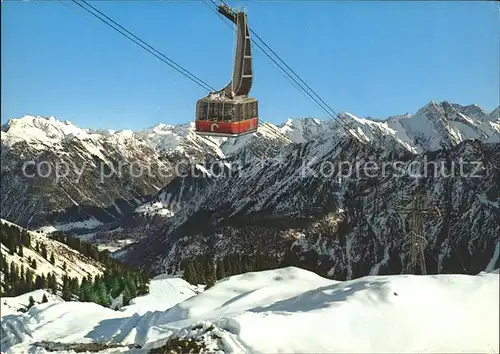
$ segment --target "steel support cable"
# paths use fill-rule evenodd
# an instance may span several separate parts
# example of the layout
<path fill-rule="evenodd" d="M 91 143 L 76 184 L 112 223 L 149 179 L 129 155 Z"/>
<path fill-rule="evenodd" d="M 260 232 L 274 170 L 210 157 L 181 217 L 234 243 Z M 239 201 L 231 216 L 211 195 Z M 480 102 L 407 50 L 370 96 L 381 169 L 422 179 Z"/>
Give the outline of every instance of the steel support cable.
<path fill-rule="evenodd" d="M 254 40 L 251 41 L 270 59 L 289 77 L 295 84 L 301 91 L 316 103 L 317 106 L 332 119 L 335 120 L 334 114 L 336 116 L 341 127 L 352 137 L 364 143 L 363 139 L 354 131 L 351 129 L 341 116 L 336 113 L 310 86 L 283 61 L 276 52 L 271 49 L 251 28 L 249 30 L 254 34 L 257 39 L 261 41 L 263 45 L 283 63 L 287 69 L 291 71 L 317 98 L 314 97 L 292 76 L 264 49 Z M 217 11 L 211 8 L 218 16 L 225 20 Z M 217 8 L 218 6 L 215 0 L 210 0 Z M 226 6 L 229 6 L 222 0 L 219 1 Z M 322 102 L 321 103 L 317 101 L 318 99 Z"/>
<path fill-rule="evenodd" d="M 70 10 L 78 15 L 82 16 L 84 18 L 90 22 L 94 21 L 93 20 L 85 15 L 85 13 L 81 12 L 76 9 L 75 9 L 67 4 L 68 1 L 66 0 L 57 0 L 57 1 Z"/>
<path fill-rule="evenodd" d="M 308 88 L 311 93 L 315 95 L 330 111 L 332 113 L 347 126 L 347 125 L 341 116 L 332 109 L 313 89 L 288 65 L 269 45 L 253 30 L 249 28 L 250 32 L 284 65 L 292 74 Z M 223 0 L 219 0 L 222 4 L 229 7 L 227 3 Z M 214 0 L 211 0 L 213 4 L 217 6 Z"/>
<path fill-rule="evenodd" d="M 335 120 L 337 117 L 338 122 L 343 129 L 350 135 L 354 138 L 362 141 L 358 134 L 351 130 L 350 128 L 343 118 L 332 109 L 313 89 L 280 58 L 252 29 L 250 29 L 251 33 L 255 35 L 256 38 L 260 40 L 265 47 L 268 48 L 271 53 L 274 54 L 277 59 L 281 61 L 286 68 L 290 70 L 290 72 L 296 76 L 299 81 L 304 84 L 305 87 L 309 89 L 310 93 L 276 62 L 275 60 L 271 59 L 309 96 L 331 119 Z M 254 43 L 259 46 L 255 41 Z M 312 93 L 315 97 L 310 94 Z M 269 56 L 266 52 L 265 54 Z M 318 100 L 321 102 L 319 104 Z"/>
<path fill-rule="evenodd" d="M 149 48 L 154 51 L 159 55 L 163 57 L 171 63 L 187 74 L 190 75 L 204 85 L 212 90 L 215 90 L 211 86 L 202 80 L 198 77 L 197 77 L 186 69 L 169 58 L 155 48 L 150 45 L 144 41 L 112 19 L 110 18 L 99 10 L 91 5 L 85 0 L 79 0 L 104 17 L 123 30 Z"/>
<path fill-rule="evenodd" d="M 336 112 L 307 84 L 288 64 L 269 46 L 266 43 L 254 30 L 250 29 L 250 32 L 270 51 L 289 71 L 312 93 L 322 104 L 328 108 L 330 112 L 330 118 L 333 114 L 339 121 L 345 125 L 344 128 L 347 129 L 348 125 L 342 117 Z"/>
<path fill-rule="evenodd" d="M 209 92 L 216 90 L 180 65 L 175 62 L 162 53 L 139 38 L 119 24 L 88 3 L 84 0 L 81 1 L 98 13 L 113 23 L 112 24 L 87 8 L 77 1 L 75 0 L 71 0 L 77 5 L 107 25 L 151 54 L 174 69 L 178 72 L 204 89 Z"/>
<path fill-rule="evenodd" d="M 271 63 L 278 67 L 280 74 L 303 93 L 307 98 L 307 92 L 302 88 L 300 84 L 289 75 L 284 68 L 277 63 L 262 47 L 251 38 L 251 40 L 257 47 L 259 49 L 267 56 L 267 58 L 271 60 Z M 216 7 L 218 6 L 214 0 L 203 0 L 203 3 L 220 18 L 225 24 L 231 28 L 233 28 L 232 24 L 229 23 L 229 20 L 224 17 L 215 9 L 206 3 L 206 1 L 211 1 Z"/>
<path fill-rule="evenodd" d="M 313 100 L 320 109 L 328 116 L 332 118 L 330 113 L 326 110 L 318 100 L 311 96 L 311 94 L 305 90 L 299 82 L 289 74 L 287 72 L 274 58 L 271 57 L 261 45 L 253 40 L 251 41 L 281 70 L 280 72 L 283 76 L 283 73 L 287 75 L 285 78 L 294 85 L 307 97 Z M 231 24 L 228 23 L 228 20 L 221 16 L 217 11 L 208 5 L 204 2 L 208 7 L 218 15 L 226 24 L 232 28 Z M 350 135 L 356 139 L 360 139 L 349 132 L 349 130 L 344 127 L 344 128 L 348 133 Z M 217 6 L 214 0 L 209 0 L 216 6 Z"/>
<path fill-rule="evenodd" d="M 211 1 L 217 8 L 217 4 L 212 0 L 202 0 L 203 4 L 204 4 L 220 18 L 226 25 L 232 29 L 234 29 L 234 26 L 230 23 L 228 19 L 224 17 L 215 9 L 208 4 L 208 1 Z M 284 76 L 283 72 L 280 71 L 280 72 L 288 81 L 294 85 L 298 85 L 296 84 L 294 84 L 288 77 Z M 235 49 L 235 42 L 233 42 L 233 46 Z M 233 50 L 233 55 L 235 54 L 235 50 Z M 254 41 L 251 38 L 252 42 Z M 258 49 L 262 50 L 261 48 Z"/>
<path fill-rule="evenodd" d="M 289 67 L 279 56 L 273 49 L 268 46 L 262 38 L 260 38 L 256 32 L 250 28 L 249 29 L 249 30 L 267 49 L 284 64 L 287 69 L 291 72 L 316 96 L 336 115 L 337 115 L 314 91 L 296 74 L 294 70 Z M 219 1 L 224 5 L 229 7 L 229 6 L 225 1 L 221 0 Z M 217 5 L 214 0 L 210 0 L 216 7 Z M 282 71 L 286 73 L 287 72 L 280 68 Z M 287 76 L 286 78 L 291 82 L 289 78 Z"/>

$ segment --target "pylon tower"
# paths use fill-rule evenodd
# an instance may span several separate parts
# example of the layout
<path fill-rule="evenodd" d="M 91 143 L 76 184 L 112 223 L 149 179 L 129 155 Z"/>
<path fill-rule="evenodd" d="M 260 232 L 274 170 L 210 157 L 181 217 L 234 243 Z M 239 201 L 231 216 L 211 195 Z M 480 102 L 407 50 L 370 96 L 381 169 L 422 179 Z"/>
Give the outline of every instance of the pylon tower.
<path fill-rule="evenodd" d="M 423 233 L 425 215 L 442 217 L 438 207 L 426 207 L 424 201 L 424 195 L 420 194 L 414 196 L 402 198 L 402 204 L 406 204 L 405 206 L 395 209 L 401 216 L 405 215 L 409 217 L 409 230 L 405 241 L 403 244 L 403 249 L 406 250 L 408 259 L 403 273 L 410 274 L 419 274 L 426 275 L 426 271 L 425 256 L 424 252 L 427 245 L 427 241 Z"/>

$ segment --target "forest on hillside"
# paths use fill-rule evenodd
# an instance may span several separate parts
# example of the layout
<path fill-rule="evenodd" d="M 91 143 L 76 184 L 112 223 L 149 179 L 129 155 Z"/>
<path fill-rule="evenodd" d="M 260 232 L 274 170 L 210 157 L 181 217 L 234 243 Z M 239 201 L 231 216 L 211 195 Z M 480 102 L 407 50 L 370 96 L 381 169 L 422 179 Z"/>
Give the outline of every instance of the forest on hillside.
<path fill-rule="evenodd" d="M 111 306 L 114 299 L 122 294 L 123 300 L 122 305 L 127 305 L 131 298 L 149 293 L 149 276 L 138 270 L 114 260 L 107 251 L 99 251 L 96 246 L 72 236 L 59 232 L 52 234 L 49 238 L 65 244 L 89 258 L 101 263 L 106 267 L 102 275 L 84 277 L 80 279 L 63 274 L 62 280 L 58 281 L 55 272 L 36 274 L 37 265 L 36 260 L 24 257 L 24 249 L 29 248 L 55 266 L 59 266 L 66 272 L 68 266 L 65 262 L 58 264 L 57 255 L 47 253 L 47 248 L 44 242 L 32 239 L 30 232 L 17 226 L 0 223 L 1 242 L 8 250 L 11 255 L 17 254 L 20 258 L 25 258 L 29 266 L 19 265 L 13 261 L 8 262 L 5 254 L 1 254 L 0 269 L 3 275 L 3 279 L 0 296 L 17 296 L 38 289 L 44 289 L 61 296 L 66 301 L 77 301 L 94 302 L 104 306 Z"/>

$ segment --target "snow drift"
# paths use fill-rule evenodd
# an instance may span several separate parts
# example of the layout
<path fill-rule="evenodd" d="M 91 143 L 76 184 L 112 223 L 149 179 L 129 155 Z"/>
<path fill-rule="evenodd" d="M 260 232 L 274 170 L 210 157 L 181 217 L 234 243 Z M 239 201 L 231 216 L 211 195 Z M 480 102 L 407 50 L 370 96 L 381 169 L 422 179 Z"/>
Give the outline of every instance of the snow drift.
<path fill-rule="evenodd" d="M 24 311 L 28 308 L 29 304 L 29 298 L 32 297 L 36 304 L 42 303 L 44 294 L 49 302 L 47 303 L 59 302 L 63 302 L 62 298 L 56 295 L 54 295 L 44 290 L 36 290 L 14 297 L 1 297 L 1 316 L 4 316 L 14 314 L 18 314 Z"/>
<path fill-rule="evenodd" d="M 476 276 L 458 275 L 415 276 L 411 275 L 385 276 L 370 276 L 344 282 L 332 281 L 298 268 L 290 267 L 276 270 L 243 274 L 224 279 L 208 290 L 190 297 L 167 310 L 153 310 L 162 297 L 158 292 L 150 298 L 149 311 L 140 315 L 133 305 L 116 312 L 90 303 L 37 304 L 26 314 L 2 317 L 2 345 L 8 353 L 25 353 L 35 341 L 56 340 L 60 342 L 102 342 L 127 345 L 138 344 L 143 349 L 131 349 L 130 352 L 145 353 L 152 347 L 160 346 L 173 336 L 196 337 L 204 329 L 210 328 L 216 335 L 202 337 L 208 347 L 230 352 L 401 352 L 447 352 L 499 352 L 499 273 L 482 273 Z M 189 285 L 181 286 L 182 280 L 165 278 L 156 280 L 156 285 L 172 289 L 164 294 L 170 296 L 181 288 L 189 289 Z"/>

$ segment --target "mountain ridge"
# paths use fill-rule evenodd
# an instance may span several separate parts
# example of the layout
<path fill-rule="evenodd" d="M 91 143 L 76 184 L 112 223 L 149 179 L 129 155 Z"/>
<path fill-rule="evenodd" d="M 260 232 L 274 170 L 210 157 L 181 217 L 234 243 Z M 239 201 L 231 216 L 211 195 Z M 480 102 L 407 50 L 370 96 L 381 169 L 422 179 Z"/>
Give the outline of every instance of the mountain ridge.
<path fill-rule="evenodd" d="M 299 193 L 302 187 L 315 191 L 314 183 L 325 184 L 325 191 L 331 191 L 330 183 L 314 177 L 322 164 L 340 160 L 349 161 L 367 157 L 368 151 L 360 142 L 351 139 L 337 122 L 331 120 L 323 121 L 313 118 L 298 120 L 289 119 L 280 125 L 263 123 L 257 133 L 236 139 L 200 137 L 194 132 L 192 123 L 177 126 L 161 124 L 141 132 L 107 130 L 99 132 L 77 128 L 70 122 L 47 118 L 28 117 L 2 126 L 2 217 L 24 226 L 44 231 L 59 230 L 76 234 L 118 248 L 145 238 L 154 230 L 163 234 L 167 228 L 174 229 L 172 222 L 179 226 L 194 215 L 199 205 L 219 205 L 220 210 L 231 210 L 231 214 L 220 214 L 223 219 L 255 211 L 268 212 L 269 205 L 276 204 L 273 212 L 299 214 L 323 208 L 327 198 Z M 500 108 L 487 113 L 475 105 L 464 106 L 444 101 L 438 103 L 430 102 L 415 113 L 391 117 L 384 120 L 364 119 L 345 113 L 341 114 L 348 126 L 374 149 L 370 154 L 375 161 L 390 161 L 397 157 L 418 161 L 423 156 L 437 157 L 451 153 L 456 158 L 457 151 L 476 157 L 483 153 L 495 155 L 495 143 L 500 142 Z M 55 181 L 53 176 L 28 178 L 20 173 L 24 163 L 31 160 L 37 163 L 48 161 L 51 165 L 72 164 L 86 167 L 81 176 L 73 172 Z M 371 179 L 356 181 L 357 194 L 367 189 Z M 111 169 L 109 175 L 102 179 L 103 170 L 112 166 L 124 167 L 121 175 Z M 213 166 L 223 171 L 222 176 L 214 177 Z M 147 172 L 135 177 L 133 166 Z M 496 204 L 496 193 L 488 199 Z M 295 181 L 289 180 L 293 176 L 304 175 Z M 234 190 L 241 182 L 242 191 Z M 182 164 L 181 172 L 173 168 Z M 279 198 L 293 202 L 279 202 Z M 493 148 L 483 145 L 493 143 Z"/>
<path fill-rule="evenodd" d="M 27 129 L 37 129 L 37 134 L 44 133 L 47 140 L 53 139 L 51 143 L 58 138 L 62 140 L 80 137 L 84 138 L 99 137 L 113 137 L 119 140 L 135 137 L 141 138 L 152 147 L 167 150 L 174 150 L 178 147 L 175 143 L 179 141 L 180 137 L 189 138 L 189 134 L 194 130 L 194 122 L 182 123 L 173 125 L 160 123 L 148 128 L 136 131 L 125 129 L 120 130 L 102 129 L 80 128 L 74 125 L 69 120 L 59 120 L 52 116 L 38 116 L 26 115 L 20 118 L 11 118 L 0 128 L 3 134 L 2 145 L 10 146 L 19 141 L 28 141 L 37 137 L 32 134 L 26 134 Z M 345 111 L 339 114 L 343 119 L 353 120 L 362 125 L 382 125 L 390 122 L 410 120 L 432 110 L 439 110 L 445 107 L 465 116 L 469 115 L 474 119 L 493 121 L 500 121 L 500 106 L 488 113 L 476 104 L 464 106 L 446 101 L 437 102 L 431 101 L 412 114 L 408 113 L 386 117 L 381 119 L 368 118 L 361 118 Z M 330 119 L 325 120 L 309 117 L 303 118 L 290 118 L 280 124 L 264 123 L 275 128 L 285 135 L 287 131 L 310 129 L 310 125 L 327 126 L 334 122 Z M 318 131 L 308 132 L 307 138 L 288 136 L 294 143 L 303 143 L 325 132 Z M 228 139 L 224 138 L 204 137 L 203 139 L 222 146 Z M 174 141 L 167 146 L 162 146 L 162 142 L 167 141 L 166 136 Z M 22 129 L 24 134 L 12 134 L 13 129 Z M 492 127 L 493 133 L 500 133 L 500 127 Z M 148 136 L 152 136 L 152 140 L 147 140 Z"/>

